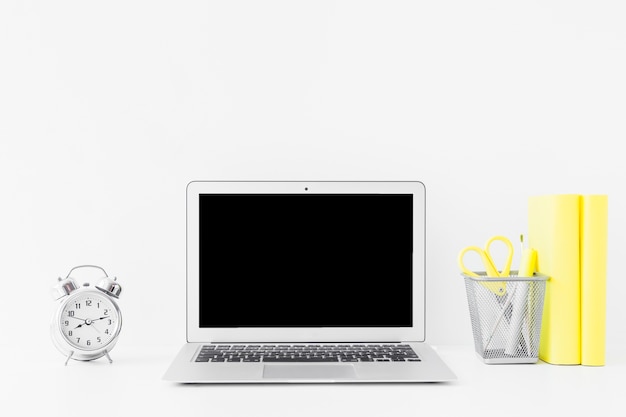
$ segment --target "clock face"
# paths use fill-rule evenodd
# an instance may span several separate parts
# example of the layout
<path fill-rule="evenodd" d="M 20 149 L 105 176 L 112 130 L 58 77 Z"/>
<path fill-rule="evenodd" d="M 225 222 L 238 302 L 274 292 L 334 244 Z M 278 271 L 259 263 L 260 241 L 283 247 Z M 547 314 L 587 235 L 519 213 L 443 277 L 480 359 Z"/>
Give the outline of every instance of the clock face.
<path fill-rule="evenodd" d="M 73 295 L 65 302 L 59 317 L 59 327 L 66 341 L 77 349 L 86 350 L 97 350 L 103 348 L 115 338 L 119 332 L 121 321 L 119 309 L 108 297 L 96 290 L 78 293 Z"/>

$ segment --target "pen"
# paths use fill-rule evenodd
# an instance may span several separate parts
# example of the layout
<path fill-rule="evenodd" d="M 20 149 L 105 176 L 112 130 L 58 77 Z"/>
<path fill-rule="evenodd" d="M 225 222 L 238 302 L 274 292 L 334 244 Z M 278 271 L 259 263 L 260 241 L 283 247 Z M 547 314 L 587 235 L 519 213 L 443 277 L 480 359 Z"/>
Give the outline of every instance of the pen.
<path fill-rule="evenodd" d="M 523 234 L 520 236 L 522 252 L 522 255 L 518 272 L 518 276 L 523 277 L 533 277 L 536 267 L 537 254 L 535 250 L 530 248 L 525 248 L 523 241 Z"/>
<path fill-rule="evenodd" d="M 521 338 L 527 354 L 529 354 L 530 346 L 529 340 L 524 334 L 523 324 L 528 295 L 529 283 L 525 281 L 519 281 L 515 283 L 515 289 L 511 295 L 513 306 L 510 323 L 510 329 L 508 341 L 505 351 L 507 355 L 515 355 Z M 518 273 L 518 277 L 533 277 L 536 264 L 536 250 L 524 247 L 523 238 L 523 233 L 520 237 L 522 252 L 522 256 Z"/>

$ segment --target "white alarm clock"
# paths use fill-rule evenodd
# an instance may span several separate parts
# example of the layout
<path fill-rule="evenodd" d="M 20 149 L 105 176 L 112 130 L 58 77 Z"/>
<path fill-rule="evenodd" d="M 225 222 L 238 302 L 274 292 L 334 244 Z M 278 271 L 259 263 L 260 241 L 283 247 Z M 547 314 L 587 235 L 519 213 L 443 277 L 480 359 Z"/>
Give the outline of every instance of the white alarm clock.
<path fill-rule="evenodd" d="M 120 333 L 122 322 L 121 312 L 116 302 L 121 292 L 121 286 L 116 282 L 116 278 L 111 279 L 101 267 L 93 265 L 81 265 L 71 269 L 66 278 L 58 278 L 59 282 L 53 289 L 53 296 L 59 303 L 51 324 L 52 339 L 58 350 L 66 356 L 66 366 L 70 358 L 85 361 L 97 359 L 105 355 L 111 364 L 112 361 L 109 354 L 115 345 Z M 93 287 L 86 281 L 80 288 L 74 279 L 70 276 L 73 271 L 80 268 L 98 268 L 106 275 Z"/>

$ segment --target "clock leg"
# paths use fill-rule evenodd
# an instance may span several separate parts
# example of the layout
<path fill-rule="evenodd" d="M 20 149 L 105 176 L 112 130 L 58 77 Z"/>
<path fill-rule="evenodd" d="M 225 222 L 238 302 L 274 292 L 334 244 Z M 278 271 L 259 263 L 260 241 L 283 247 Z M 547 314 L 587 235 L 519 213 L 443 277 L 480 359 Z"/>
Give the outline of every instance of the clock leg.
<path fill-rule="evenodd" d="M 111 359 L 109 354 L 108 351 L 105 350 L 104 352 L 106 356 L 109 361 L 110 365 L 112 363 L 112 359 Z"/>
<path fill-rule="evenodd" d="M 64 365 L 67 366 L 67 364 L 72 356 L 73 356 L 74 352 L 75 351 L 70 351 L 69 355 L 68 355 Z"/>

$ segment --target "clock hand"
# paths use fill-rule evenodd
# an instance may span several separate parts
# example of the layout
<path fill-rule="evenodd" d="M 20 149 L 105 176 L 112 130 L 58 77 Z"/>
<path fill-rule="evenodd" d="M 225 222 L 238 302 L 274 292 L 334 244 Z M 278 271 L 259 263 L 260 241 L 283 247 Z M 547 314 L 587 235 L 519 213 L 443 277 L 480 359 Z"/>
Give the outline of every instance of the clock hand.
<path fill-rule="evenodd" d="M 84 325 L 90 326 L 94 324 L 94 321 L 103 319 L 108 317 L 100 317 L 102 318 L 94 319 L 79 319 L 85 321 L 74 328 L 75 329 L 82 327 Z M 94 325 L 94 329 L 96 329 L 96 331 L 101 332 L 95 327 Z"/>
<path fill-rule="evenodd" d="M 97 331 L 99 333 L 101 333 L 101 331 L 97 328 L 93 322 L 91 323 L 91 327 Z"/>
<path fill-rule="evenodd" d="M 91 323 L 92 322 L 87 320 L 89 319 L 85 319 L 74 317 L 72 317 L 82 321 L 84 322 L 80 324 L 75 327 L 74 329 L 77 329 L 83 326 L 84 325 L 90 325 Z"/>
<path fill-rule="evenodd" d="M 93 322 L 89 325 L 91 327 L 99 333 L 101 334 L 102 332 L 97 328 Z M 74 328 L 74 330 L 79 328 L 86 324 L 87 323 L 82 323 Z"/>

